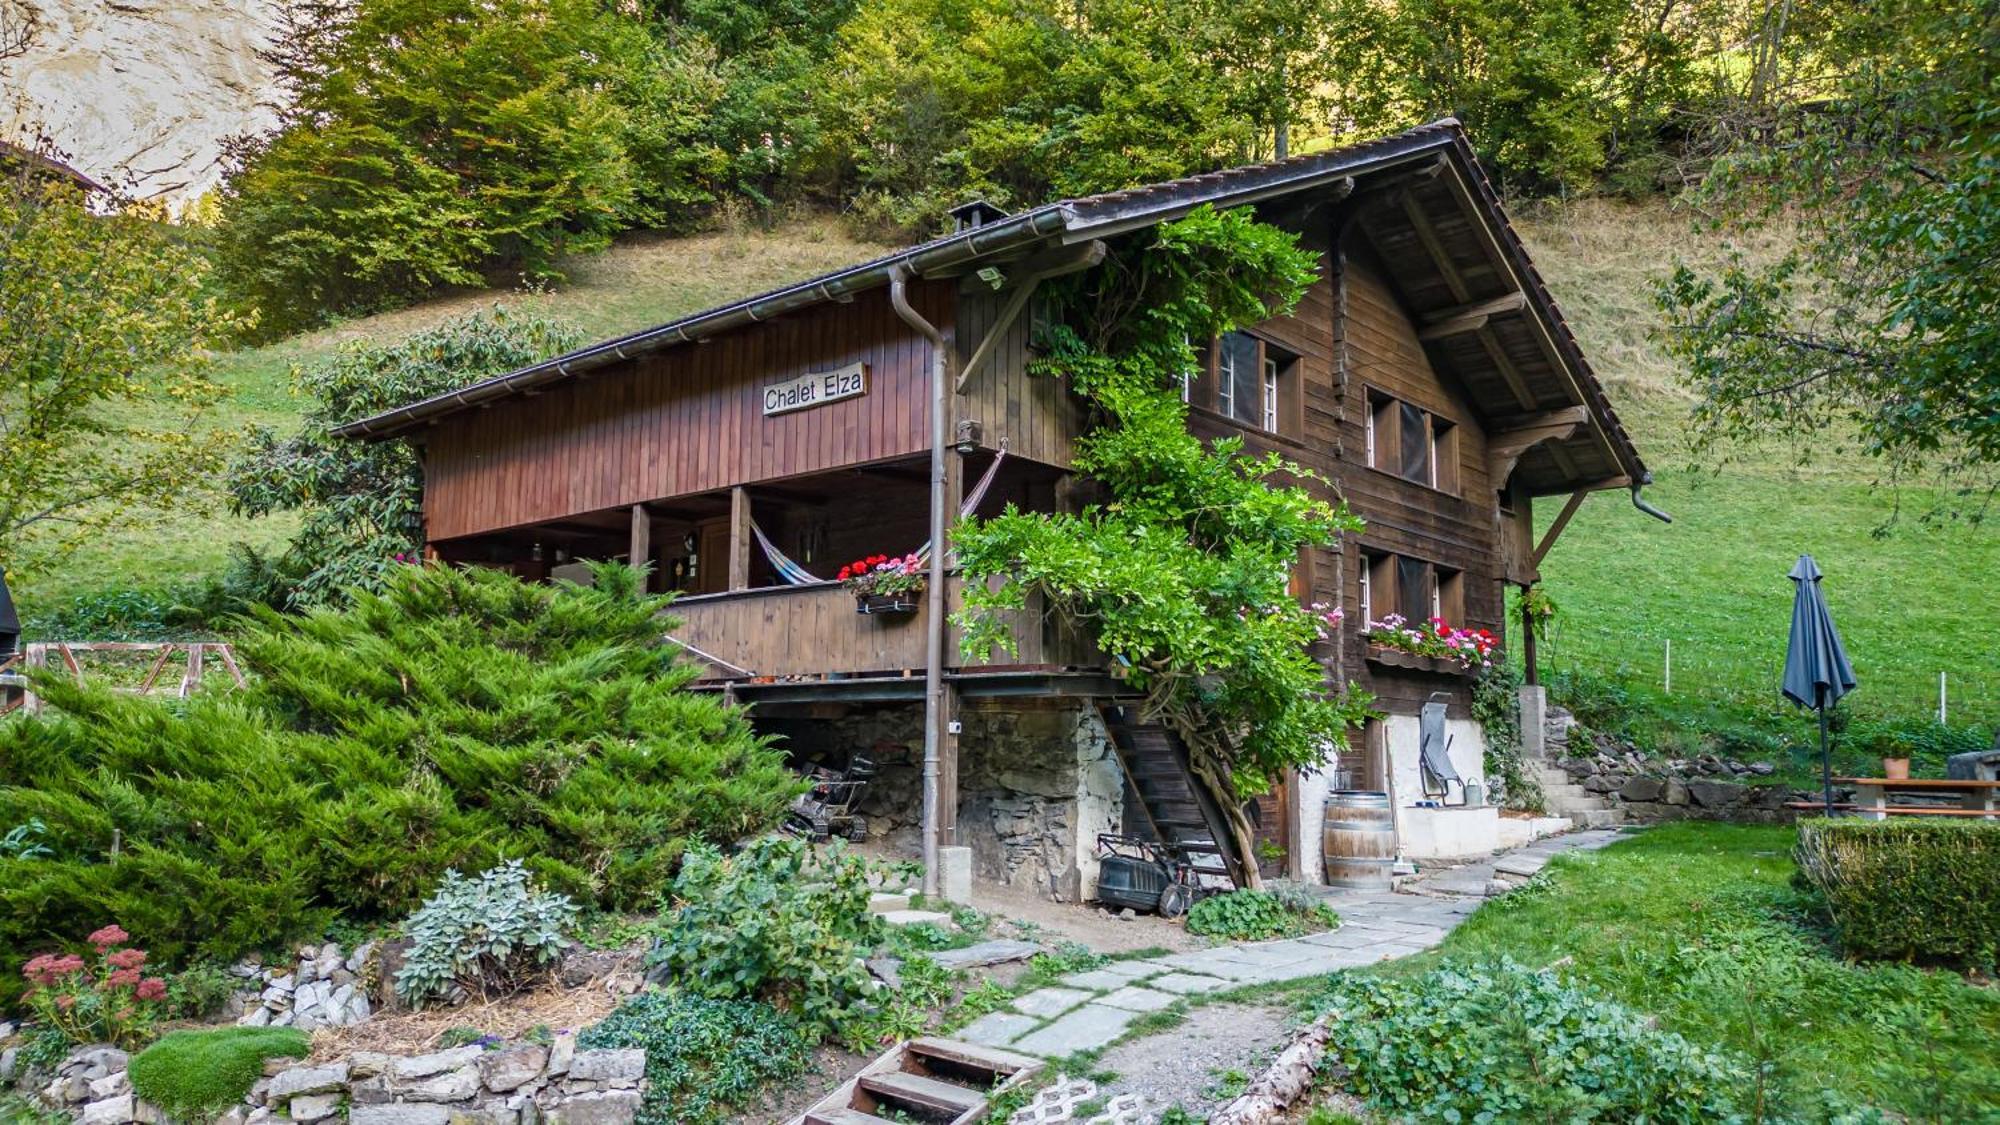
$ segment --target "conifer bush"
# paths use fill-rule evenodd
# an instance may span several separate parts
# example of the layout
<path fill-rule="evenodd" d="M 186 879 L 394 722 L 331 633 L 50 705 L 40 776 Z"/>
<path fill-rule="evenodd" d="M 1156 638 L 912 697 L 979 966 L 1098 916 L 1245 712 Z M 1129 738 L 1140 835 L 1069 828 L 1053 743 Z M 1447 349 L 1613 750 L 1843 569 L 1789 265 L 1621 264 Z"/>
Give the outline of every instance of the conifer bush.
<path fill-rule="evenodd" d="M 24 958 L 114 917 L 167 964 L 193 953 L 222 959 L 322 931 L 336 914 L 365 922 L 405 918 L 449 870 L 480 871 L 519 858 L 546 888 L 612 910 L 647 905 L 667 886 L 688 840 L 732 841 L 774 826 L 797 787 L 780 754 L 716 698 L 684 690 L 696 673 L 659 642 L 667 599 L 641 595 L 632 569 L 606 564 L 592 587 L 529 585 L 493 571 L 403 567 L 381 595 L 360 595 L 350 608 L 289 617 L 265 610 L 243 624 L 235 649 L 252 682 L 241 692 L 163 704 L 47 680 L 38 688 L 54 708 L 43 720 L 0 722 L 0 826 L 41 820 L 47 855 L 0 859 L 0 974 L 17 982 Z"/>

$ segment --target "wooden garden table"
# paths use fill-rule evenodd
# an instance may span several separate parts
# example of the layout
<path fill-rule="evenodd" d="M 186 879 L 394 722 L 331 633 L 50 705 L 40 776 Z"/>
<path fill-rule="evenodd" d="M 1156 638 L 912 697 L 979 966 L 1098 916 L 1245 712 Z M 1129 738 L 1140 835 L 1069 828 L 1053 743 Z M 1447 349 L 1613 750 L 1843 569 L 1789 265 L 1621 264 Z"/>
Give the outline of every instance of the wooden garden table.
<path fill-rule="evenodd" d="M 1857 790 L 1856 810 L 1869 819 L 1881 820 L 1892 814 L 1911 815 L 1975 816 L 1984 819 L 2000 819 L 2000 781 L 1945 779 L 1893 779 L 1874 777 L 1835 778 L 1839 784 L 1853 785 Z M 1959 794 L 1963 807 L 1955 809 L 1891 804 L 1890 798 L 1893 793 Z"/>

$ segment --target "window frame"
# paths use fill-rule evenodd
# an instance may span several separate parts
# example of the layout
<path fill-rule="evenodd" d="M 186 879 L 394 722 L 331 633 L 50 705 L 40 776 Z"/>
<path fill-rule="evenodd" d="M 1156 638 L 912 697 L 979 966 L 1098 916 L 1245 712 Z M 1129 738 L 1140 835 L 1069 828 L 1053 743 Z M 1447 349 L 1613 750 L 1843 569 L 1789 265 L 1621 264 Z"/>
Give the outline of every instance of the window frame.
<path fill-rule="evenodd" d="M 1425 406 L 1399 397 L 1371 384 L 1365 384 L 1363 397 L 1364 461 L 1367 467 L 1402 481 L 1452 496 L 1462 496 L 1458 435 L 1461 423 Z M 1405 406 L 1423 416 L 1424 440 L 1428 446 L 1424 476 L 1420 478 L 1408 476 L 1401 471 L 1403 426 L 1401 412 Z"/>
<path fill-rule="evenodd" d="M 1183 402 L 1210 412 L 1248 430 L 1296 440 L 1292 397 L 1296 388 L 1287 381 L 1297 379 L 1300 356 L 1254 331 L 1235 330 L 1212 338 L 1206 348 L 1202 370 L 1209 386 L 1198 396 L 1194 385 L 1183 377 Z M 1235 363 L 1224 343 L 1226 337 L 1238 336 L 1254 344 L 1254 368 L 1259 399 L 1253 404 L 1238 402 Z"/>

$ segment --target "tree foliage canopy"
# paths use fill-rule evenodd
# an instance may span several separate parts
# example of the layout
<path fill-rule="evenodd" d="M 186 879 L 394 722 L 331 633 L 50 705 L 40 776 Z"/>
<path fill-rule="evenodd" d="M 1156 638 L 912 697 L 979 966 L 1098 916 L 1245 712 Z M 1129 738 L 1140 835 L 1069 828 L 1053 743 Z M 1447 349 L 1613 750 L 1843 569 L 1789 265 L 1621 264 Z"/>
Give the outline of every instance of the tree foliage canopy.
<path fill-rule="evenodd" d="M 233 322 L 202 291 L 209 263 L 165 226 L 116 200 L 98 200 L 110 213 L 95 213 L 92 200 L 70 183 L 38 172 L 32 158 L 0 164 L 0 565 L 6 565 L 32 535 L 44 549 L 65 546 L 112 519 L 129 519 L 134 509 L 170 503 L 184 496 L 218 463 L 223 438 L 197 423 L 221 390 L 206 377 L 204 343 L 230 331 Z"/>
<path fill-rule="evenodd" d="M 1319 637 L 1315 618 L 1288 589 L 1300 552 L 1362 527 L 1346 507 L 1317 499 L 1303 485 L 1311 472 L 1276 455 L 1250 456 L 1238 437 L 1205 444 L 1189 432 L 1179 379 L 1197 364 L 1192 343 L 1290 310 L 1316 274 L 1314 258 L 1289 234 L 1254 221 L 1247 212 L 1202 209 L 1123 248 L 1102 268 L 1066 282 L 1058 299 L 1062 319 L 1048 333 L 1037 373 L 1065 379 L 1090 403 L 1098 422 L 1078 443 L 1075 466 L 1105 486 L 1109 499 L 1077 513 L 1037 514 L 1010 509 L 992 520 L 964 520 L 952 538 L 966 576 L 965 647 L 973 655 L 1010 642 L 1003 611 L 1021 610 L 1031 592 L 1090 629 L 1097 643 L 1147 695 L 1146 711 L 1176 726 L 1192 749 L 1194 773 L 1240 821 L 1240 800 L 1266 790 L 1283 767 L 1318 764 L 1346 744 L 1347 729 L 1369 714 L 1363 693 L 1329 691 L 1308 647 Z M 1249 854 L 1247 824 L 1236 824 L 1243 854 Z"/>
<path fill-rule="evenodd" d="M 1899 472 L 1922 466 L 1941 469 L 1968 488 L 1992 488 L 1993 467 L 2000 464 L 2000 9 L 1943 0 L 1897 0 L 1847 8 L 1825 28 L 1818 48 L 1826 66 L 1820 96 L 1747 121 L 1735 147 L 1702 192 L 1727 230 L 1794 222 L 1801 235 L 1796 250 L 1763 267 L 1741 257 L 1716 276 L 1681 266 L 1660 287 L 1674 348 L 1689 362 L 1689 385 L 1700 397 L 1696 417 L 1702 442 L 1787 434 L 1809 445 L 1859 433 L 1863 448 Z"/>
<path fill-rule="evenodd" d="M 332 436 L 332 427 L 544 359 L 578 345 L 582 335 L 566 322 L 496 306 L 492 310 L 460 318 L 387 345 L 352 342 L 323 363 L 294 374 L 300 391 L 312 400 L 298 431 L 283 438 L 265 429 L 252 435 L 250 446 L 231 467 L 228 484 L 235 512 L 258 517 L 280 511 L 300 511 L 303 520 L 280 565 L 301 578 L 290 596 L 294 606 L 334 602 L 352 589 L 373 589 L 396 565 L 396 555 L 413 556 L 423 548 L 421 469 L 414 452 L 405 442 L 361 442 Z"/>

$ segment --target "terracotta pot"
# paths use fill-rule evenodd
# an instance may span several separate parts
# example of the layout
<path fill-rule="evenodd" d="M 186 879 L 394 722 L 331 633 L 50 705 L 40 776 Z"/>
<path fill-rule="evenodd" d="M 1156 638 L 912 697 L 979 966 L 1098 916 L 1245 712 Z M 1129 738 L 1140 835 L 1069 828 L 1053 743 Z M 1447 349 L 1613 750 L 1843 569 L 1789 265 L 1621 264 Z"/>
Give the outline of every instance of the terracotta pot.
<path fill-rule="evenodd" d="M 1904 780 L 1909 779 L 1909 758 L 1883 758 L 1884 775 L 1885 779 Z"/>

